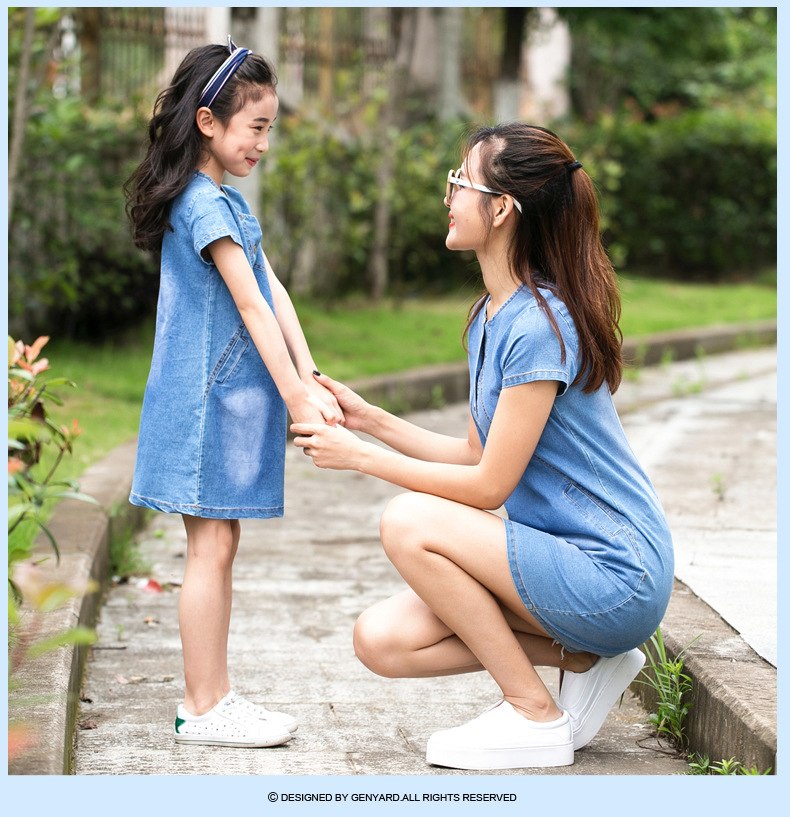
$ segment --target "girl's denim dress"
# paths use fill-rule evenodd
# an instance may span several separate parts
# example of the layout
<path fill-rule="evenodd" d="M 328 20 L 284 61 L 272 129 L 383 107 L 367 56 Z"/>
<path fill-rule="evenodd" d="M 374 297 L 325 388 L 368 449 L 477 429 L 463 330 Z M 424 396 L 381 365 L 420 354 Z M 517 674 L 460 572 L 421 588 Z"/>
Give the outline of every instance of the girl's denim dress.
<path fill-rule="evenodd" d="M 135 468 L 130 503 L 162 511 L 214 518 L 274 517 L 283 515 L 284 461 L 287 417 L 284 403 L 242 321 L 240 314 L 216 266 L 202 253 L 208 244 L 226 235 L 243 248 L 266 302 L 273 308 L 261 245 L 261 228 L 240 193 L 232 187 L 219 187 L 207 176 L 198 172 L 172 204 L 162 246 L 160 285 L 153 356 L 143 404 Z"/>
<path fill-rule="evenodd" d="M 606 383 L 590 395 L 582 392 L 583 383 L 570 386 L 578 371 L 578 339 L 574 323 L 564 303 L 546 288 L 541 290 L 560 328 L 567 351 L 563 362 L 557 336 L 529 288 L 522 285 L 489 321 L 482 308 L 469 330 L 470 407 L 484 446 L 502 389 L 537 380 L 557 380 L 559 389 L 550 416 L 524 475 L 505 504 L 508 557 L 513 580 L 526 607 L 558 642 L 572 651 L 587 651 L 606 656 L 621 653 L 648 640 L 660 623 L 671 595 L 674 568 L 672 541 L 658 497 L 629 447 Z"/>

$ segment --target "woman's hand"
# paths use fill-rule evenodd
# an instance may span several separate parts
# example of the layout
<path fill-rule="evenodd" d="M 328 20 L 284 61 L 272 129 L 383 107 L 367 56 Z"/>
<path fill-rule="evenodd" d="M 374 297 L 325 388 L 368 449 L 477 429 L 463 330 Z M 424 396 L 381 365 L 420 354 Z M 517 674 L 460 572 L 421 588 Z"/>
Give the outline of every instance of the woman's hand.
<path fill-rule="evenodd" d="M 332 394 L 343 413 L 345 420 L 345 425 L 347 429 L 367 431 L 366 425 L 372 406 L 346 386 L 334 380 L 327 375 L 314 372 L 315 381 Z"/>
<path fill-rule="evenodd" d="M 311 457 L 317 467 L 338 470 L 357 470 L 364 448 L 367 444 L 346 429 L 340 426 L 332 426 L 313 423 L 297 423 L 291 424 L 291 430 L 295 435 L 294 444 L 303 449 L 304 453 Z"/>
<path fill-rule="evenodd" d="M 324 421 L 330 425 L 341 424 L 345 424 L 346 421 L 342 410 L 333 392 L 311 375 L 309 380 L 303 380 L 311 401 L 319 405 Z"/>

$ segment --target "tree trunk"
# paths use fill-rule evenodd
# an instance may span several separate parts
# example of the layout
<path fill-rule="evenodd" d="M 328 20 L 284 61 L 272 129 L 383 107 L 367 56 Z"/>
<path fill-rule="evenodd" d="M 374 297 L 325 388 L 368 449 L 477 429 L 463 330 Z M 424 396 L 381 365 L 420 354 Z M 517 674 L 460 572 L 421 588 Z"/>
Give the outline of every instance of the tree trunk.
<path fill-rule="evenodd" d="M 441 122 L 447 122 L 465 113 L 467 107 L 463 94 L 461 80 L 461 61 L 462 45 L 463 9 L 446 7 L 440 10 L 441 40 L 441 81 L 439 93 L 439 118 Z"/>
<path fill-rule="evenodd" d="M 320 13 L 319 74 L 318 83 L 319 98 L 322 108 L 326 111 L 331 111 L 333 102 L 334 58 L 334 28 L 333 24 L 334 8 L 321 8 Z"/>
<path fill-rule="evenodd" d="M 11 142 L 8 163 L 8 223 L 11 223 L 13 204 L 19 166 L 27 121 L 29 115 L 28 94 L 28 89 L 34 32 L 35 28 L 35 8 L 30 7 L 25 10 L 25 25 L 23 43 L 14 106 L 14 112 Z"/>
<path fill-rule="evenodd" d="M 374 215 L 374 234 L 368 266 L 368 275 L 370 283 L 370 297 L 375 301 L 379 300 L 386 294 L 389 284 L 389 252 L 391 225 L 391 207 L 390 192 L 394 176 L 395 164 L 393 132 L 399 124 L 398 113 L 401 100 L 405 96 L 409 70 L 412 60 L 417 20 L 416 13 L 422 9 L 402 9 L 395 59 L 386 68 L 387 84 L 387 95 L 374 136 L 379 150 L 380 161 L 376 171 L 376 188 L 378 195 Z"/>
<path fill-rule="evenodd" d="M 101 84 L 100 50 L 101 9 L 97 7 L 87 7 L 79 9 L 80 31 L 79 35 L 81 55 L 80 73 L 81 77 L 81 94 L 84 101 L 91 104 L 96 102 L 100 94 Z"/>
<path fill-rule="evenodd" d="M 505 11 L 504 45 L 500 70 L 500 76 L 496 82 L 495 93 L 495 115 L 497 120 L 501 122 L 512 121 L 519 118 L 520 83 L 522 62 L 522 48 L 526 26 L 527 9 L 522 7 L 507 7 Z"/>
<path fill-rule="evenodd" d="M 370 296 L 373 301 L 379 301 L 386 294 L 389 283 L 389 253 L 391 218 L 391 205 L 389 193 L 394 173 L 394 160 L 390 140 L 385 138 L 385 144 L 382 144 L 382 154 L 376 175 L 376 188 L 379 194 L 374 215 L 374 235 L 368 270 L 370 282 Z M 389 130 L 388 117 L 382 117 L 385 130 Z"/>

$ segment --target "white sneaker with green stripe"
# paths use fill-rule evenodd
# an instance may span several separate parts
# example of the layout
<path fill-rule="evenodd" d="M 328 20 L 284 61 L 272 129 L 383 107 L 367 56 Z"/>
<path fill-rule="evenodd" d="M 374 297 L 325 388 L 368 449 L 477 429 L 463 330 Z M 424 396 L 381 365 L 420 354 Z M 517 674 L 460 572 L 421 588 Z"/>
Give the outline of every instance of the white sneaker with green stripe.
<path fill-rule="evenodd" d="M 174 735 L 176 743 L 249 748 L 270 747 L 286 743 L 292 736 L 290 729 L 281 721 L 257 717 L 248 707 L 255 706 L 243 700 L 239 702 L 238 698 L 232 690 L 210 710 L 202 715 L 193 715 L 186 710 L 182 704 L 178 706 L 174 730 Z"/>

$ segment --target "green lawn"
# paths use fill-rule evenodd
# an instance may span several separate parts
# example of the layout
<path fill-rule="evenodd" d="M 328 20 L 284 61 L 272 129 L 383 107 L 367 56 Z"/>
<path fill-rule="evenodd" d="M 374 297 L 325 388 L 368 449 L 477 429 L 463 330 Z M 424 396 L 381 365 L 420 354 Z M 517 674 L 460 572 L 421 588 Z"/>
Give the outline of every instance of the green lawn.
<path fill-rule="evenodd" d="M 296 305 L 318 367 L 335 378 L 343 380 L 464 359 L 461 335 L 474 294 L 470 291 L 459 297 L 409 299 L 398 304 L 369 305 L 365 302 L 349 301 L 327 308 L 313 302 L 298 301 Z M 53 374 L 67 376 L 79 385 L 75 391 L 62 390 L 66 399 L 64 407 L 56 409 L 56 416 L 65 424 L 77 417 L 84 432 L 76 444 L 74 456 L 64 463 L 60 475 L 75 476 L 104 454 L 136 433 L 142 396 L 149 365 L 154 323 L 150 322 L 121 339 L 100 345 L 52 340 L 43 353 L 50 359 Z M 711 285 L 655 281 L 626 277 L 622 279 L 623 311 L 622 328 L 627 339 L 665 330 L 776 317 L 776 287 L 741 284 Z"/>

